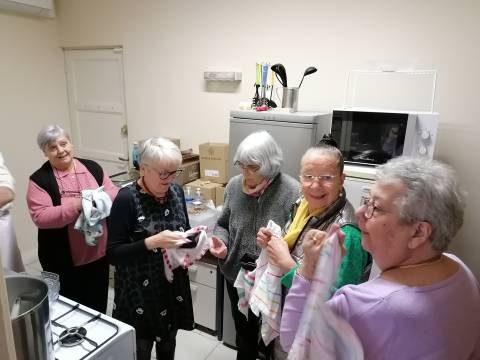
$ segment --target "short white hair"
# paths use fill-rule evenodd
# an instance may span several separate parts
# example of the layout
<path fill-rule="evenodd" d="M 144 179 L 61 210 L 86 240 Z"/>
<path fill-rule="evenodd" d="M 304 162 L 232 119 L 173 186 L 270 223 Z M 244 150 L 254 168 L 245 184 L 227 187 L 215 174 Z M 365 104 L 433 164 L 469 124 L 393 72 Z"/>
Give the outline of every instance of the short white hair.
<path fill-rule="evenodd" d="M 71 142 L 71 139 L 69 133 L 59 125 L 48 125 L 39 132 L 37 136 L 37 143 L 39 147 L 42 151 L 45 151 L 46 147 L 51 143 L 55 141 L 60 137 L 63 136 Z"/>
<path fill-rule="evenodd" d="M 141 143 L 140 164 L 151 165 L 159 162 L 167 166 L 178 167 L 182 164 L 182 156 L 180 151 L 178 147 L 171 141 L 167 139 L 160 137 L 154 137 L 146 140 Z"/>
<path fill-rule="evenodd" d="M 279 173 L 283 162 L 283 153 L 279 146 L 272 136 L 266 131 L 258 131 L 247 136 L 239 145 L 233 159 L 234 163 L 239 162 L 245 165 L 255 165 L 259 167 L 258 173 L 268 178 L 273 178 Z"/>
<path fill-rule="evenodd" d="M 399 157 L 391 160 L 377 168 L 376 176 L 378 184 L 386 184 L 399 182 L 407 188 L 406 193 L 395 202 L 401 220 L 408 223 L 413 223 L 417 221 L 426 221 L 432 225 L 432 233 L 430 239 L 433 248 L 437 251 L 441 252 L 447 249 L 450 242 L 462 226 L 464 213 L 466 193 L 460 187 L 457 174 L 451 167 L 441 162 L 419 157 Z"/>

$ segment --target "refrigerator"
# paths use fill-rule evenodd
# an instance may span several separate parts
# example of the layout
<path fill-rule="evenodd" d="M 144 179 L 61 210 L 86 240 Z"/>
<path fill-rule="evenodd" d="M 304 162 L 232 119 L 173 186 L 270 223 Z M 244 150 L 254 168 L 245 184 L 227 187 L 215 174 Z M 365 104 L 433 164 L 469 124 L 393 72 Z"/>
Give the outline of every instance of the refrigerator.
<path fill-rule="evenodd" d="M 291 113 L 259 112 L 251 110 L 231 110 L 230 115 L 229 152 L 229 170 L 230 178 L 240 173 L 234 166 L 233 157 L 238 146 L 244 138 L 253 132 L 261 130 L 266 130 L 273 136 L 282 150 L 284 161 L 282 172 L 286 173 L 294 178 L 298 178 L 300 170 L 300 160 L 305 151 L 311 146 L 317 144 L 324 134 L 330 134 L 331 124 L 331 113 L 325 112 L 299 112 Z M 219 336 L 225 344 L 235 348 L 235 330 L 230 308 L 230 301 L 226 289 L 223 294 L 217 294 L 217 298 L 223 299 L 222 331 Z"/>
<path fill-rule="evenodd" d="M 332 112 L 297 112 L 293 113 L 277 112 L 259 112 L 252 110 L 232 110 L 230 113 L 230 127 L 229 138 L 230 160 L 229 162 L 230 178 L 240 173 L 234 166 L 233 159 L 236 150 L 241 141 L 247 136 L 253 132 L 261 130 L 265 130 L 269 132 L 278 143 L 283 152 L 284 163 L 282 169 L 282 171 L 298 179 L 300 167 L 300 160 L 304 152 L 311 146 L 317 144 L 324 134 L 330 134 Z"/>

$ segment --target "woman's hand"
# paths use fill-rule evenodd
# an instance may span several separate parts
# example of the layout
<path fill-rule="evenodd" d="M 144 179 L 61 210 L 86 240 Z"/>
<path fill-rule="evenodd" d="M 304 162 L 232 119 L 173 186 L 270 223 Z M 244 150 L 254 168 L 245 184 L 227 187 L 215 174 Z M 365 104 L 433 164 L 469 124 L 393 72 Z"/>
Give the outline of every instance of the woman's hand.
<path fill-rule="evenodd" d="M 209 252 L 214 256 L 220 259 L 224 259 L 227 255 L 227 248 L 223 241 L 218 238 L 219 237 L 213 236 L 212 235 L 212 240 Z"/>
<path fill-rule="evenodd" d="M 340 246 L 342 247 L 342 255 L 344 255 L 343 242 L 345 235 L 341 232 L 338 224 L 332 224 L 328 233 L 326 232 L 314 229 L 308 231 L 305 236 L 302 244 L 304 256 L 301 266 L 299 268 L 299 274 L 303 277 L 309 280 L 313 279 L 316 267 L 320 253 L 326 239 L 336 232 L 339 239 Z"/>
<path fill-rule="evenodd" d="M 291 256 L 288 245 L 283 239 L 273 236 L 271 238 L 266 248 L 269 260 L 270 263 L 278 267 L 285 273 L 297 265 Z"/>
<path fill-rule="evenodd" d="M 256 241 L 257 245 L 259 246 L 263 249 L 267 247 L 269 241 L 271 240 L 272 236 L 272 232 L 268 229 L 265 227 L 261 227 L 258 232 L 257 234 Z"/>
<path fill-rule="evenodd" d="M 165 248 L 163 249 L 171 248 L 175 248 L 185 243 L 185 238 L 184 233 L 176 231 L 164 230 L 164 231 L 149 237 L 145 239 L 145 244 L 148 250 L 152 250 L 158 248 Z"/>
<path fill-rule="evenodd" d="M 83 209 L 82 204 L 82 199 L 81 197 L 79 198 L 74 198 L 72 202 L 74 208 L 80 213 L 82 210 Z"/>

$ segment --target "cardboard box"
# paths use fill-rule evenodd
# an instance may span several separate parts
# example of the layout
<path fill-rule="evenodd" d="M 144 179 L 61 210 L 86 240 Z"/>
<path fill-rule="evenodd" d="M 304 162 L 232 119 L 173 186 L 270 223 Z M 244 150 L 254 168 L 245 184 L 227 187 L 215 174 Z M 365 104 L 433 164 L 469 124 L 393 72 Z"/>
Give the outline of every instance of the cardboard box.
<path fill-rule="evenodd" d="M 227 183 L 229 178 L 228 172 L 229 168 L 229 145 L 225 143 L 205 143 L 199 145 L 200 161 L 200 179 L 207 180 L 221 184 Z"/>
<path fill-rule="evenodd" d="M 215 204 L 217 207 L 224 204 L 224 198 L 225 186 L 221 185 L 223 186 L 218 187 L 215 189 L 216 193 L 216 200 Z"/>
<path fill-rule="evenodd" d="M 195 180 L 199 178 L 200 174 L 200 164 L 199 160 L 195 160 L 182 163 L 180 167 L 183 170 L 181 174 L 177 177 L 175 181 L 178 185 L 182 186 L 185 184 Z"/>
<path fill-rule="evenodd" d="M 201 190 L 203 197 L 206 201 L 211 200 L 212 200 L 215 205 L 216 203 L 216 188 L 221 187 L 222 185 L 207 180 L 199 179 L 184 185 L 184 191 L 187 186 L 190 186 L 191 190 L 194 195 L 197 188 Z"/>
<path fill-rule="evenodd" d="M 166 137 L 165 138 L 171 141 L 180 149 L 180 139 L 176 138 Z"/>

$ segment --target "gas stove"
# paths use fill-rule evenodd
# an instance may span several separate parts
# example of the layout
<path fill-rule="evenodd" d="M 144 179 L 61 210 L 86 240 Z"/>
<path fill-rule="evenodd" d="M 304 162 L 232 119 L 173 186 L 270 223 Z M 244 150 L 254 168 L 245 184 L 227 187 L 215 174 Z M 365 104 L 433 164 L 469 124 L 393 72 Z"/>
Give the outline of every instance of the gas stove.
<path fill-rule="evenodd" d="M 126 360 L 136 359 L 136 354 L 135 333 L 133 327 L 70 300 L 64 297 L 60 296 L 56 303 L 50 309 L 51 328 L 54 354 L 56 360 L 86 360 L 90 359 L 101 360 Z"/>

